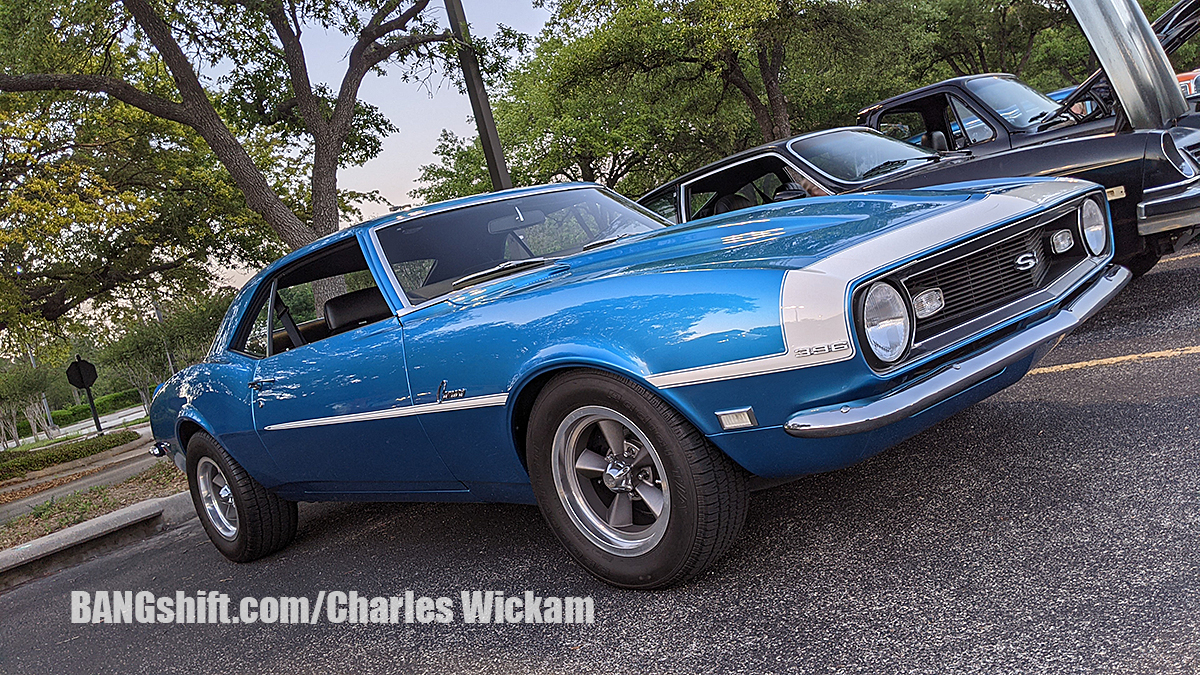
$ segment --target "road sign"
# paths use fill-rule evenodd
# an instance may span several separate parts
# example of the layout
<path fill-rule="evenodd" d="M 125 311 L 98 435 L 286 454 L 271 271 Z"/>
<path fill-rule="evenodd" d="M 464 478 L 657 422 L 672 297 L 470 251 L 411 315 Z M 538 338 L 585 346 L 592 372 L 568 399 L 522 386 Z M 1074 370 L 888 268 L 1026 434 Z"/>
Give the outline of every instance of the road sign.
<path fill-rule="evenodd" d="M 83 360 L 77 354 L 77 359 L 69 365 L 66 372 L 69 383 L 73 386 L 80 389 L 85 389 L 91 387 L 95 382 L 97 378 L 97 371 L 94 365 L 87 361 Z"/>
<path fill-rule="evenodd" d="M 97 432 L 103 432 L 90 388 L 95 382 L 97 378 L 97 371 L 93 364 L 84 360 L 77 353 L 76 360 L 69 365 L 66 372 L 67 378 L 71 385 L 85 391 L 88 402 Z"/>

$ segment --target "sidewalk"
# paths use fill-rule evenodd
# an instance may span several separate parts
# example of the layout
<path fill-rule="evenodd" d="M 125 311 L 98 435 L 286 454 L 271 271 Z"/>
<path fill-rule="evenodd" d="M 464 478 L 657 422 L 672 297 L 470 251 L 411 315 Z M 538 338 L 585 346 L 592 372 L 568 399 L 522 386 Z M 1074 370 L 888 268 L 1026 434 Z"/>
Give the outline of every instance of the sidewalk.
<path fill-rule="evenodd" d="M 146 411 L 139 405 L 110 413 L 100 416 L 101 426 L 105 432 L 119 427 L 123 423 L 141 418 L 146 416 Z M 59 428 L 60 436 L 65 436 L 77 433 L 95 433 L 94 421 L 90 418 Z M 28 436 L 21 439 L 22 444 L 34 442 L 34 437 Z M 44 438 L 44 435 L 39 435 L 39 439 Z"/>

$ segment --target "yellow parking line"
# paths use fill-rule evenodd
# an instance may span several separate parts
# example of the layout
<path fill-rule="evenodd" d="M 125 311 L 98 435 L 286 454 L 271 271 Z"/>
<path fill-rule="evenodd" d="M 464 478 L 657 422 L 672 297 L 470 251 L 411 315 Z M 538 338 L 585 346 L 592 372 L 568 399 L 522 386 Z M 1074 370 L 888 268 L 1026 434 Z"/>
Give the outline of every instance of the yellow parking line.
<path fill-rule="evenodd" d="M 1106 358 L 1032 369 L 1028 374 L 1040 374 L 1087 368 L 1097 366 L 1104 366 L 1133 361 L 1176 357 L 1196 354 L 1200 354 L 1200 346 L 1191 346 L 1160 351 Z"/>
<path fill-rule="evenodd" d="M 1170 257 L 1163 260 L 1166 261 L 1171 261 L 1182 260 L 1196 257 L 1200 256 L 1200 252 L 1196 252 L 1176 257 Z"/>

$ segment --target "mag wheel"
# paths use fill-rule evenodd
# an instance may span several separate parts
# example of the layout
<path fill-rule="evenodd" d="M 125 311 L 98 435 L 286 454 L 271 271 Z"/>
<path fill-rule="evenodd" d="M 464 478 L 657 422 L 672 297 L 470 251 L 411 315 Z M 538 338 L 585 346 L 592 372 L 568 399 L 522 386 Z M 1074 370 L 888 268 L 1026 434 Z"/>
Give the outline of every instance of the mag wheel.
<path fill-rule="evenodd" d="M 566 513 L 576 527 L 597 547 L 618 556 L 635 556 L 652 549 L 661 541 L 671 514 L 670 483 L 654 445 L 634 422 L 612 409 L 601 406 L 585 406 L 570 413 L 559 425 L 551 446 L 554 482 Z"/>
<path fill-rule="evenodd" d="M 291 542 L 297 528 L 297 508 L 295 503 L 281 498 L 269 492 L 249 475 L 211 436 L 201 432 L 194 435 L 188 443 L 187 472 L 193 503 L 209 538 L 223 555 L 236 562 L 248 562 L 282 549 Z"/>
<path fill-rule="evenodd" d="M 527 456 L 535 494 L 548 524 L 572 556 L 594 575 L 614 585 L 633 588 L 657 588 L 677 583 L 700 573 L 730 546 L 744 522 L 747 496 L 744 472 L 711 444 L 684 418 L 648 390 L 628 380 L 603 372 L 571 371 L 555 377 L 544 387 L 533 407 L 527 437 Z"/>

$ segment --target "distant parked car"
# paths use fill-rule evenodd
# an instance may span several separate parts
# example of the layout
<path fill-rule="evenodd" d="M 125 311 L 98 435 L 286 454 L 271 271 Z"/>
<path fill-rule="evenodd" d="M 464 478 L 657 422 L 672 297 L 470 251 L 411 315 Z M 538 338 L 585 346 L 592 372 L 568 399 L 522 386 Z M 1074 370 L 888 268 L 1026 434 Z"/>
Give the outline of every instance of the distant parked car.
<path fill-rule="evenodd" d="M 719 557 L 737 537 L 748 507 L 747 490 L 765 482 L 848 466 L 897 443 L 1018 380 L 1066 334 L 1101 308 L 1128 281 L 1129 271 L 1115 265 L 1103 190 L 1094 184 L 1068 180 L 1025 179 L 787 203 L 675 227 L 607 190 L 584 183 L 520 189 L 414 208 L 335 233 L 266 267 L 236 296 L 205 361 L 175 374 L 155 395 L 150 409 L 156 448 L 187 473 L 195 506 L 210 540 L 229 559 L 248 562 L 287 546 L 297 529 L 296 501 L 346 500 L 536 502 L 560 543 L 592 574 L 618 586 L 655 589 L 694 576 Z"/>
<path fill-rule="evenodd" d="M 1008 174 L 1074 176 L 1099 182 L 1109 189 L 1117 241 L 1117 259 L 1139 274 L 1149 270 L 1161 255 L 1179 249 L 1195 236 L 1200 219 L 1200 179 L 1195 155 L 1200 151 L 1199 117 L 1184 99 L 1195 78 L 1181 78 L 1171 72 L 1167 56 L 1200 30 L 1200 0 L 1183 0 L 1149 26 L 1135 0 L 1115 0 L 1103 3 L 1075 1 L 1070 4 L 1103 67 L 1078 87 L 1061 90 L 1048 98 L 1009 74 L 987 74 L 953 78 L 885 100 L 859 112 L 858 123 L 887 132 L 903 124 L 907 134 L 936 149 L 935 138 L 944 138 L 944 149 L 980 156 L 1003 153 L 997 172 L 986 168 L 955 175 L 953 180 Z"/>
<path fill-rule="evenodd" d="M 681 223 L 742 208 L 812 196 L 922 187 L 967 180 L 989 180 L 1016 175 L 1060 175 L 1094 181 L 1106 187 L 1114 224 L 1117 260 L 1138 275 L 1150 270 L 1163 248 L 1182 246 L 1195 234 L 1200 218 L 1200 187 L 1197 180 L 1200 165 L 1187 148 L 1200 149 L 1200 130 L 1180 126 L 1167 131 L 1140 131 L 1035 144 L 1006 151 L 980 155 L 965 151 L 937 151 L 863 127 L 847 127 L 816 132 L 766 144 L 723 159 L 669 181 L 640 198 L 638 202 L 675 222 Z M 912 132 L 912 126 L 894 130 L 902 139 Z M 933 138 L 944 138 L 944 131 L 933 130 Z M 972 131 L 971 122 L 962 127 Z"/>

